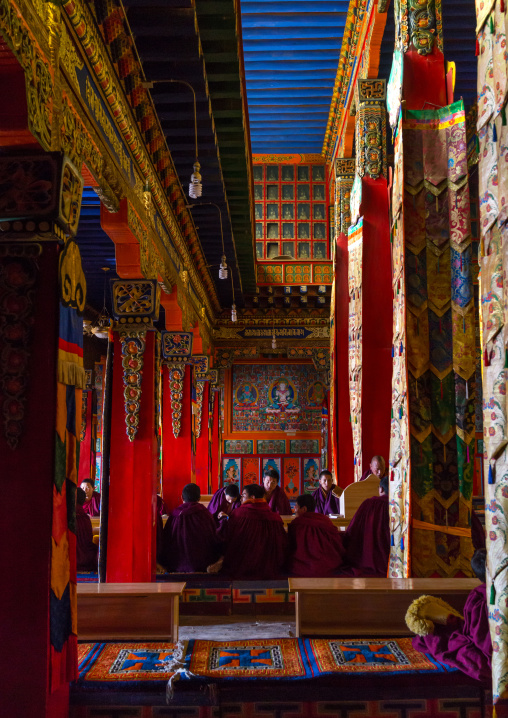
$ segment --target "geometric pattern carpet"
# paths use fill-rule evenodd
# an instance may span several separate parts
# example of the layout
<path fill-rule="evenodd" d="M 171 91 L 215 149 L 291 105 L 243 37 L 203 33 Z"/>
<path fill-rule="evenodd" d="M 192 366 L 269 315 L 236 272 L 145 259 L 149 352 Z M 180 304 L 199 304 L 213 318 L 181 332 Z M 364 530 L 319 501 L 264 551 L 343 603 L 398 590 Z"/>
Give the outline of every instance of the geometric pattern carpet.
<path fill-rule="evenodd" d="M 183 681 L 203 681 L 212 678 L 218 683 L 232 679 L 253 680 L 301 680 L 336 674 L 367 676 L 375 674 L 389 676 L 420 674 L 452 673 L 456 671 L 413 649 L 410 638 L 346 640 L 332 639 L 262 639 L 243 641 L 215 641 L 193 640 L 176 644 L 156 642 L 102 643 L 83 643 L 78 645 L 79 678 L 76 686 L 117 687 L 128 685 L 132 689 L 165 684 L 176 673 L 175 677 Z"/>

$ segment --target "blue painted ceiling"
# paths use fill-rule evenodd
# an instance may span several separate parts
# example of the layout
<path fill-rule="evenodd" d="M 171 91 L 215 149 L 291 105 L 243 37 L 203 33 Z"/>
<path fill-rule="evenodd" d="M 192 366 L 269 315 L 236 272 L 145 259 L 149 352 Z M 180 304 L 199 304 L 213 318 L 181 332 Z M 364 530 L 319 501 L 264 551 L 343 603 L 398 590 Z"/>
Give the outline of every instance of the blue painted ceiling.
<path fill-rule="evenodd" d="M 321 153 L 337 69 L 349 0 L 241 0 L 243 46 L 252 153 Z"/>

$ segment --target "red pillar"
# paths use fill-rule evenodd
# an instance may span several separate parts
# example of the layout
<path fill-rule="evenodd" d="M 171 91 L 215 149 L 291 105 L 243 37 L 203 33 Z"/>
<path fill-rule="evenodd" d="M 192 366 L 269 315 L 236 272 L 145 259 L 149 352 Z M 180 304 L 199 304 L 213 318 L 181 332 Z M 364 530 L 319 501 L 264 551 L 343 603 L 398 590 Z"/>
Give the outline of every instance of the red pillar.
<path fill-rule="evenodd" d="M 173 429 L 170 392 L 168 374 L 171 369 L 164 365 L 163 374 L 163 415 L 162 419 L 163 425 L 162 437 L 163 443 L 163 498 L 169 512 L 181 503 L 181 493 L 184 486 L 191 481 L 191 367 L 186 365 L 183 383 L 182 412 L 180 433 L 176 439 L 173 433 Z"/>
<path fill-rule="evenodd" d="M 372 455 L 382 455 L 388 464 L 390 439 L 392 359 L 391 355 L 393 311 L 392 307 L 391 254 L 387 183 L 384 177 L 376 179 L 364 177 L 362 181 L 363 249 L 363 263 L 362 296 L 363 300 L 362 321 L 362 459 L 363 470 L 368 468 Z"/>
<path fill-rule="evenodd" d="M 215 396 L 213 412 L 213 420 L 211 434 L 212 438 L 211 445 L 211 461 L 210 465 L 211 479 L 211 488 L 213 494 L 219 487 L 220 445 L 220 391 L 214 391 Z"/>
<path fill-rule="evenodd" d="M 155 433 L 155 332 L 149 331 L 146 336 L 146 345 L 143 358 L 143 371 L 138 430 L 133 441 L 129 440 L 126 433 L 121 341 L 115 332 L 114 352 L 109 501 L 107 582 L 149 582 L 155 579 L 156 561 L 156 521 L 157 443 Z"/>
<path fill-rule="evenodd" d="M 348 312 L 349 302 L 348 279 L 348 240 L 346 234 L 342 233 L 338 235 L 336 251 L 336 279 L 335 292 L 336 304 L 335 315 L 336 337 L 335 357 L 336 369 L 335 395 L 337 426 L 337 478 L 339 486 L 345 487 L 353 482 L 354 460 L 353 442 L 350 418 L 349 383 L 348 350 Z"/>
<path fill-rule="evenodd" d="M 196 441 L 195 470 L 195 480 L 199 487 L 202 494 L 208 493 L 209 461 L 209 443 L 208 420 L 208 408 L 209 382 L 204 382 L 203 399 L 202 411 L 201 432 L 199 437 Z"/>
<path fill-rule="evenodd" d="M 85 434 L 80 444 L 80 458 L 78 478 L 78 486 L 85 478 L 92 478 L 92 460 L 93 456 L 92 449 L 92 438 L 93 428 L 92 424 L 93 394 L 91 389 L 83 392 L 83 396 L 87 395 L 86 401 Z M 80 412 L 77 416 L 81 417 Z"/>
<path fill-rule="evenodd" d="M 56 372 L 59 305 L 58 300 L 58 249 L 56 244 L 43 244 L 42 255 L 37 258 L 38 274 L 35 294 L 33 298 L 33 336 L 29 349 L 28 365 L 23 376 L 28 380 L 21 434 L 17 448 L 13 449 L 5 442 L 3 420 L 0 426 L 0 472 L 6 492 L 5 500 L 0 503 L 0 519 L 4 540 L 0 561 L 1 588 L 0 593 L 0 614 L 2 618 L 2 659 L 0 665 L 2 681 L 1 714 L 10 718 L 53 718 L 64 713 L 53 712 L 54 702 L 61 696 L 65 707 L 66 688 L 52 695 L 49 691 L 50 645 L 49 626 L 50 574 L 56 411 Z M 0 357 L 4 348 L 0 339 Z M 0 403 L 4 400 L 0 388 Z"/>

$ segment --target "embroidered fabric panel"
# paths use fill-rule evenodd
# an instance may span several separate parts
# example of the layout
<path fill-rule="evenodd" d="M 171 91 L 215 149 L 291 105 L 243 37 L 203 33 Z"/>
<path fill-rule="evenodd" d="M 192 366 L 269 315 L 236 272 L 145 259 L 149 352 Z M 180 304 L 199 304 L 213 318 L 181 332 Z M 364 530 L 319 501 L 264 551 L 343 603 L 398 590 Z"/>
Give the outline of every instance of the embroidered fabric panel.
<path fill-rule="evenodd" d="M 508 696 L 508 607 L 506 599 L 508 592 L 508 580 L 506 561 L 508 550 L 507 517 L 508 511 L 508 481 L 506 371 L 506 362 L 508 293 L 505 286 L 508 267 L 508 163 L 508 127 L 506 117 L 508 78 L 506 37 L 508 21 L 504 0 L 476 0 L 478 63 L 478 115 L 479 163 L 478 167 L 480 220 L 480 287 L 482 322 L 483 415 L 484 439 L 484 475 L 489 478 L 485 485 L 485 515 L 489 570 L 487 580 L 487 594 L 490 598 L 489 619 L 494 651 L 492 661 L 492 688 L 494 700 Z"/>
<path fill-rule="evenodd" d="M 447 527 L 470 527 L 474 451 L 475 327 L 465 127 L 465 115 L 462 101 L 442 109 L 405 112 L 402 123 L 403 149 L 400 128 L 396 140 L 396 173 L 404 178 L 403 200 L 400 215 L 393 215 L 394 319 L 394 356 L 392 437 L 390 455 L 391 467 L 390 516 L 392 523 L 391 576 L 471 575 L 469 560 L 472 553 L 471 536 L 451 537 Z M 427 523 L 429 528 L 413 527 L 411 534 L 411 568 L 408 561 L 407 540 L 409 503 L 414 521 Z M 400 203 L 399 179 L 394 188 L 394 213 Z M 408 497 L 407 484 L 409 468 L 411 493 Z M 400 236 L 402 226 L 406 239 Z M 397 324 L 402 319 L 403 331 Z"/>
<path fill-rule="evenodd" d="M 349 306 L 348 341 L 349 385 L 350 409 L 350 416 L 353 438 L 354 464 L 354 481 L 359 481 L 362 474 L 362 436 L 361 429 L 362 407 L 362 272 L 363 250 L 363 217 L 357 223 L 348 230 L 348 272 Z"/>

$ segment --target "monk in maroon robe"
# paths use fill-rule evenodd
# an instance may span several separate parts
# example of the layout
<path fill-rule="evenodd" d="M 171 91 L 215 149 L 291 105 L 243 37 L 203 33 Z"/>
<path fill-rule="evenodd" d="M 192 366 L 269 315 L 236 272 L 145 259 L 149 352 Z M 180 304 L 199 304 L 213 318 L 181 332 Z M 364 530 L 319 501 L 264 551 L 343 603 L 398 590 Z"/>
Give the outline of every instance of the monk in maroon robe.
<path fill-rule="evenodd" d="M 369 577 L 386 577 L 387 573 L 390 549 L 390 539 L 388 497 L 388 477 L 383 477 L 380 482 L 379 495 L 366 499 L 358 508 L 343 537 L 343 542 L 346 549 L 345 564 L 349 567 L 344 569 L 344 575 L 351 575 Z"/>
<path fill-rule="evenodd" d="M 344 551 L 341 535 L 328 516 L 315 512 L 316 504 L 312 495 L 304 494 L 297 498 L 296 518 L 293 519 L 288 528 L 289 550 L 288 570 L 291 575 L 302 577 L 327 577 L 337 575 L 343 562 Z"/>
<path fill-rule="evenodd" d="M 97 561 L 98 551 L 98 547 L 93 540 L 93 530 L 90 517 L 83 509 L 83 505 L 86 500 L 86 494 L 84 490 L 78 487 L 76 497 L 76 549 L 77 571 L 97 571 L 98 565 Z"/>
<path fill-rule="evenodd" d="M 217 525 L 223 523 L 225 518 L 230 516 L 233 511 L 241 505 L 240 494 L 238 486 L 235 484 L 228 484 L 227 486 L 219 489 L 213 496 L 208 506 L 208 511 L 211 513 L 215 520 Z"/>
<path fill-rule="evenodd" d="M 271 510 L 264 498 L 264 489 L 256 484 L 249 484 L 243 489 L 241 506 L 234 511 L 226 521 L 224 556 L 221 573 L 235 579 L 273 579 L 279 577 L 286 562 L 287 546 L 287 537 L 282 520 L 279 515 Z"/>
<path fill-rule="evenodd" d="M 362 481 L 372 474 L 373 474 L 381 478 L 385 475 L 386 471 L 386 464 L 384 458 L 381 456 L 377 455 L 372 458 L 369 466 L 363 473 L 360 479 Z"/>
<path fill-rule="evenodd" d="M 263 486 L 266 493 L 264 497 L 271 510 L 281 515 L 291 515 L 292 513 L 290 502 L 284 491 L 279 485 L 279 474 L 277 470 L 273 469 L 267 469 L 263 477 Z"/>
<path fill-rule="evenodd" d="M 340 505 L 339 498 L 332 493 L 338 487 L 333 484 L 333 480 L 331 472 L 327 470 L 323 470 L 320 474 L 319 479 L 319 488 L 315 491 L 312 494 L 316 505 L 315 512 L 321 514 L 340 514 Z"/>
<path fill-rule="evenodd" d="M 187 484 L 183 489 L 182 494 L 183 504 L 172 511 L 164 527 L 162 539 L 161 564 L 170 572 L 205 572 L 208 566 L 216 561 L 219 555 L 219 549 L 214 519 L 205 507 L 199 503 L 200 497 L 200 490 L 198 484 Z"/>
<path fill-rule="evenodd" d="M 457 619 L 446 625 L 434 624 L 433 634 L 428 635 L 413 637 L 413 647 L 418 651 L 429 654 L 436 659 L 450 666 L 457 668 L 469 676 L 485 683 L 490 683 L 491 677 L 492 644 L 489 628 L 485 580 L 486 550 L 477 550 L 473 556 L 471 564 L 475 573 L 482 583 L 469 594 L 463 612 L 464 620 Z"/>
<path fill-rule="evenodd" d="M 92 479 L 84 479 L 81 483 L 80 488 L 83 489 L 86 495 L 86 499 L 82 509 L 91 517 L 98 517 L 100 514 L 100 493 L 94 490 L 94 483 Z"/>

